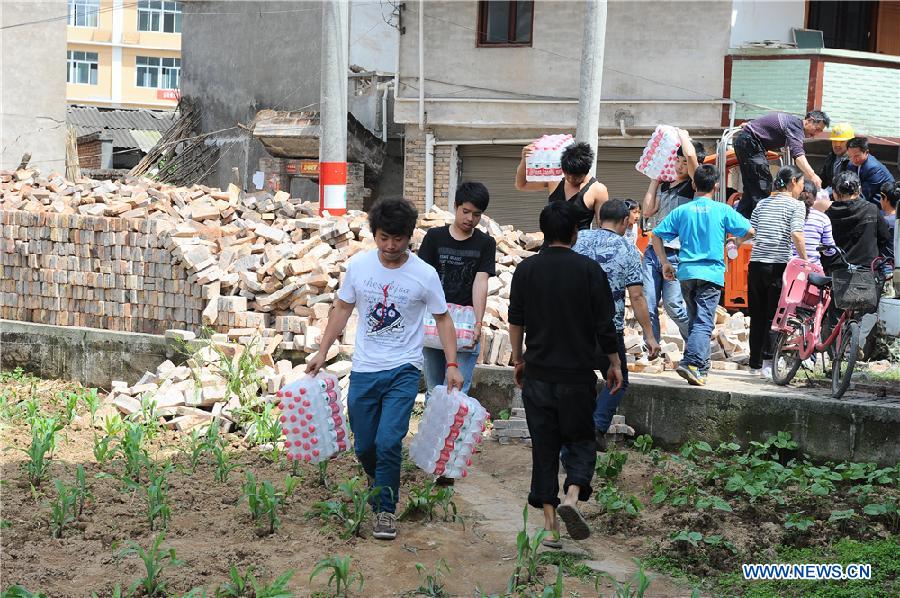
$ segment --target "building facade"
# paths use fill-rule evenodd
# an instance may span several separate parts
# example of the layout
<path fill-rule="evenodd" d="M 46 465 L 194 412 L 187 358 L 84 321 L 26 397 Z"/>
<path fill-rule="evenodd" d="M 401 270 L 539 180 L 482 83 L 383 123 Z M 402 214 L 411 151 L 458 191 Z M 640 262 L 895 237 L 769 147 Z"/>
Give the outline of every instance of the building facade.
<path fill-rule="evenodd" d="M 574 133 L 580 94 L 581 39 L 583 34 L 584 2 L 408 1 L 402 14 L 398 82 L 395 118 L 405 129 L 404 194 L 425 210 L 434 204 L 446 209 L 459 182 L 480 179 L 491 190 L 490 216 L 524 230 L 536 230 L 538 213 L 547 200 L 543 193 L 521 192 L 514 189 L 514 177 L 522 146 L 543 134 Z M 803 29 L 808 23 L 828 21 L 819 5 L 867 3 L 808 3 L 801 0 L 742 0 L 716 2 L 659 0 L 644 2 L 609 1 L 608 6 L 600 114 L 597 178 L 607 185 L 611 197 L 642 198 L 649 181 L 634 168 L 649 135 L 659 123 L 685 128 L 712 152 L 724 128 L 769 109 L 805 112 L 810 99 L 835 109 L 832 118 L 853 120 L 855 113 L 842 110 L 850 101 L 865 107 L 865 97 L 860 89 L 837 90 L 828 77 L 846 67 L 825 67 L 822 90 L 805 93 L 810 83 L 808 60 L 803 81 L 791 80 L 792 89 L 802 87 L 802 97 L 783 98 L 777 89 L 758 87 L 766 101 L 737 92 L 742 80 L 727 67 L 752 50 L 741 47 L 764 42 L 770 52 L 800 52 L 780 49 L 793 43 L 794 29 Z M 894 83 L 880 86 L 878 98 L 886 105 L 878 123 L 888 124 L 898 102 L 887 97 L 900 78 L 894 77 Z M 856 51 L 890 69 L 894 57 Z M 890 132 L 866 120 L 859 128 Z"/>
<path fill-rule="evenodd" d="M 136 108 L 171 109 L 176 107 L 180 91 L 182 9 L 184 2 L 169 0 L 68 0 L 67 20 L 66 97 L 68 103 L 113 108 Z"/>

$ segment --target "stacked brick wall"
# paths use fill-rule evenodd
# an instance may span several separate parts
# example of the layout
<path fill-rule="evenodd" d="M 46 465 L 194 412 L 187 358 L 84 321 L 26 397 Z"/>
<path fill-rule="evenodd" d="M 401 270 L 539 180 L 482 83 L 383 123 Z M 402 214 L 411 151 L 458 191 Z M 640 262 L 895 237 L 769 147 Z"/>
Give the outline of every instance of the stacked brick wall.
<path fill-rule="evenodd" d="M 404 171 L 404 196 L 415 204 L 420 211 L 424 211 L 425 205 L 425 158 L 426 144 L 424 134 L 418 133 L 418 129 L 414 125 L 407 127 L 406 133 L 404 155 L 405 162 Z M 439 145 L 434 147 L 434 204 L 445 208 L 449 190 L 452 148 L 448 145 Z"/>
<path fill-rule="evenodd" d="M 101 168 L 102 141 L 98 138 L 91 141 L 78 144 L 78 150 L 79 168 L 91 170 Z"/>
<path fill-rule="evenodd" d="M 67 326 L 84 326 L 112 330 L 159 334 L 170 328 L 199 329 L 205 301 L 201 285 L 190 279 L 183 266 L 177 264 L 156 221 L 17 211 L 0 211 L 0 317 L 6 319 Z"/>

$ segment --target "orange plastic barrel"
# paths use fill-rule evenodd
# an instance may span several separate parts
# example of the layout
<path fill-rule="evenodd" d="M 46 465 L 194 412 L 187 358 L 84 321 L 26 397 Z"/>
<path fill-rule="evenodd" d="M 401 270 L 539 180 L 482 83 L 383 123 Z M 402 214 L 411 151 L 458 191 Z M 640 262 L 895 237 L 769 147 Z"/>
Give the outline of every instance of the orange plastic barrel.
<path fill-rule="evenodd" d="M 731 260 L 725 254 L 726 268 L 724 296 L 723 304 L 728 309 L 742 310 L 745 314 L 748 304 L 748 292 L 747 277 L 750 258 L 752 248 L 752 244 L 746 243 L 739 246 L 737 259 Z"/>

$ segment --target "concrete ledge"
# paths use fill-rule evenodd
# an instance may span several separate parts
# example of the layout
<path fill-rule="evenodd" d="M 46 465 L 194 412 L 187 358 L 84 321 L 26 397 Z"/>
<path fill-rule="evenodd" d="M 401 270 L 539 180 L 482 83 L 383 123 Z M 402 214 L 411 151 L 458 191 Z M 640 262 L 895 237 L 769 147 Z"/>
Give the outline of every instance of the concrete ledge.
<path fill-rule="evenodd" d="M 100 330 L 95 328 L 68 327 L 4 320 L 0 320 L 0 367 L 5 370 L 20 367 L 40 377 L 73 380 L 90 387 L 109 388 L 111 380 L 123 380 L 131 384 L 135 383 L 145 371 L 153 370 L 166 359 L 166 342 L 164 336 L 136 333 Z"/>

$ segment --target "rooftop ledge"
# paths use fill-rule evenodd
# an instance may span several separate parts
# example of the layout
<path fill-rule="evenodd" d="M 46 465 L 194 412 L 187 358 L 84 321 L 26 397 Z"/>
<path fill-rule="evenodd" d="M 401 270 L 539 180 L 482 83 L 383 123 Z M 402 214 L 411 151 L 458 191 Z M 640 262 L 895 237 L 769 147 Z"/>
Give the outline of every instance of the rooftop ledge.
<path fill-rule="evenodd" d="M 824 48 L 818 49 L 802 48 L 804 49 L 790 48 L 740 47 L 742 48 L 730 48 L 727 53 L 732 56 L 795 56 L 800 57 L 819 56 L 826 59 L 835 58 L 881 62 L 900 69 L 900 56 L 857 51 Z"/>

